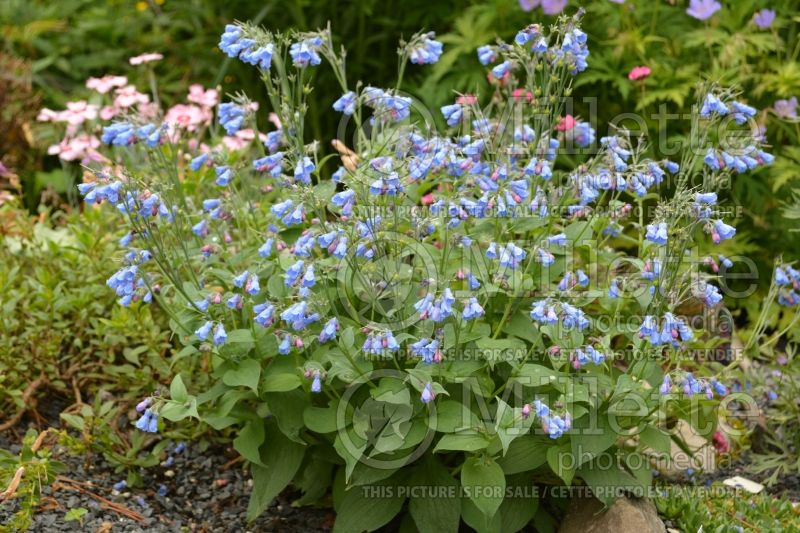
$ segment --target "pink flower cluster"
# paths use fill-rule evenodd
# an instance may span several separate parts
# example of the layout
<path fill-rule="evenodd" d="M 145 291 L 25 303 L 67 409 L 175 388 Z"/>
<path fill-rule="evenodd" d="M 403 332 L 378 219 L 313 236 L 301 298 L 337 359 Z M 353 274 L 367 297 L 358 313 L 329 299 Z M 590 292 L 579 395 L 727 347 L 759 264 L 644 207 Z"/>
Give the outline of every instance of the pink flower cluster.
<path fill-rule="evenodd" d="M 85 100 L 67 103 L 66 109 L 59 111 L 43 108 L 36 119 L 42 122 L 67 123 L 63 140 L 47 148 L 50 155 L 58 155 L 63 161 L 101 162 L 106 159 L 97 151 L 101 144 L 97 134 L 102 125 L 94 123 L 99 119 L 106 122 L 118 116 L 134 112 L 144 119 L 154 119 L 163 113 L 151 100 L 149 95 L 138 91 L 134 85 L 130 84 L 126 76 L 107 75 L 99 78 L 89 78 L 86 82 L 86 87 L 98 94 L 105 103 L 90 103 Z M 212 124 L 213 109 L 219 102 L 219 92 L 215 89 L 206 89 L 197 83 L 189 87 L 187 103 L 178 104 L 168 109 L 163 115 L 163 121 L 167 126 L 169 139 L 176 139 L 181 129 L 192 132 Z M 242 130 L 237 136 L 223 139 L 224 144 L 231 149 L 241 149 L 256 135 Z M 131 64 L 139 64 L 160 59 L 160 54 L 145 54 L 131 59 Z"/>

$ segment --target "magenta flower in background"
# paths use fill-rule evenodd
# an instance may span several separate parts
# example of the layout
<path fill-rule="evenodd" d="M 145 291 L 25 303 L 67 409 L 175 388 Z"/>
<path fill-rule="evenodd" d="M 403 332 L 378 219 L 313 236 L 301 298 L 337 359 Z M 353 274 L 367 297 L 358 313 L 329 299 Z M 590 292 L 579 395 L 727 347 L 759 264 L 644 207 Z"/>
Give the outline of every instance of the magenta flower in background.
<path fill-rule="evenodd" d="M 722 8 L 721 4 L 715 0 L 690 0 L 690 4 L 686 11 L 687 14 L 699 20 L 705 20 L 711 17 L 711 16 Z"/>
<path fill-rule="evenodd" d="M 755 13 L 754 17 L 754 21 L 757 26 L 762 29 L 766 29 L 771 27 L 776 17 L 776 12 L 773 10 L 765 8 Z"/>
<path fill-rule="evenodd" d="M 567 0 L 542 0 L 542 9 L 544 14 L 551 15 L 555 15 L 561 13 L 565 8 L 567 4 Z"/>
<path fill-rule="evenodd" d="M 793 96 L 790 99 L 778 100 L 774 103 L 773 108 L 776 115 L 781 118 L 797 118 L 797 112 L 798 98 Z"/>
<path fill-rule="evenodd" d="M 646 66 L 636 66 L 629 72 L 628 76 L 629 80 L 635 81 L 641 79 L 648 77 L 651 73 L 651 69 Z"/>
<path fill-rule="evenodd" d="M 537 7 L 541 6 L 544 14 L 551 15 L 555 15 L 561 13 L 565 8 L 569 0 L 519 0 L 519 4 L 523 11 L 531 11 Z"/>

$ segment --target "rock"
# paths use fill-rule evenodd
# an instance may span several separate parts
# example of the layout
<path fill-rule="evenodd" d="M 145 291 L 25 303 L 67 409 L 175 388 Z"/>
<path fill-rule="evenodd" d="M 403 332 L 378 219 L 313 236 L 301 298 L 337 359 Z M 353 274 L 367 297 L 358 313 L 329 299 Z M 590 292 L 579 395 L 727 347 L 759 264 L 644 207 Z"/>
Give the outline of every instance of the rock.
<path fill-rule="evenodd" d="M 667 530 L 658 515 L 654 505 L 649 500 L 641 498 L 620 498 L 612 505 L 604 510 L 602 503 L 593 498 L 575 498 L 572 503 L 559 529 L 559 533 L 663 533 Z"/>
<path fill-rule="evenodd" d="M 690 453 L 685 452 L 676 442 L 672 441 L 670 455 L 659 454 L 649 449 L 645 451 L 651 458 L 651 465 L 664 477 L 671 480 L 683 479 L 692 472 L 698 472 L 713 473 L 716 469 L 716 451 L 712 442 L 702 436 L 685 420 L 680 419 L 673 430 L 686 445 Z"/>

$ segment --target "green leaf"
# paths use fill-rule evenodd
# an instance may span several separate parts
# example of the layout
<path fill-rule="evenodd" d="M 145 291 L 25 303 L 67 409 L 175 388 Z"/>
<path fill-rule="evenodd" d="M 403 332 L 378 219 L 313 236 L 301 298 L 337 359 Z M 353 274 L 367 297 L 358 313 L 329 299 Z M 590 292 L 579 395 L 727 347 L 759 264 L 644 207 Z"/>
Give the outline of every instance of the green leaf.
<path fill-rule="evenodd" d="M 435 423 L 434 429 L 439 432 L 446 433 L 454 433 L 460 431 L 469 430 L 477 427 L 481 424 L 476 414 L 462 403 L 456 400 L 445 399 L 437 407 L 435 419 L 431 418 L 430 421 Z"/>
<path fill-rule="evenodd" d="M 548 449 L 553 446 L 552 440 L 545 437 L 544 438 L 531 435 L 526 435 L 514 440 L 510 445 L 505 455 L 498 460 L 498 463 L 501 467 L 506 475 L 510 475 L 535 469 L 546 462 L 546 454 Z"/>
<path fill-rule="evenodd" d="M 640 489 L 641 485 L 634 477 L 619 468 L 614 460 L 596 460 L 583 464 L 578 471 L 578 476 L 585 481 L 588 486 L 592 489 L 593 495 L 607 506 L 611 505 L 623 491 Z"/>
<path fill-rule="evenodd" d="M 258 361 L 251 359 L 246 359 L 239 362 L 237 368 L 226 371 L 223 375 L 222 379 L 225 384 L 232 387 L 241 386 L 246 386 L 258 394 L 258 385 L 261 373 L 261 366 Z"/>
<path fill-rule="evenodd" d="M 264 466 L 257 464 L 252 464 L 252 472 L 254 484 L 247 510 L 247 520 L 252 521 L 265 511 L 274 498 L 290 483 L 301 464 L 303 459 L 305 448 L 285 437 L 280 431 L 275 423 L 267 422 L 265 440 L 269 444 L 264 446 L 261 455 L 261 461 Z"/>
<path fill-rule="evenodd" d="M 523 364 L 515 376 L 515 380 L 525 386 L 534 387 L 546 386 L 554 383 L 565 374 L 541 365 L 533 364 Z"/>
<path fill-rule="evenodd" d="M 183 403 L 187 401 L 188 397 L 188 393 L 179 373 L 173 379 L 170 388 L 170 396 L 172 400 Z"/>
<path fill-rule="evenodd" d="M 325 408 L 310 406 L 305 409 L 303 413 L 303 420 L 308 429 L 317 433 L 330 433 L 337 430 L 337 410 L 338 404 L 332 403 L 329 407 Z"/>
<path fill-rule="evenodd" d="M 470 457 L 464 463 L 461 473 L 461 484 L 469 498 L 487 519 L 491 519 L 496 513 L 503 501 L 506 484 L 505 476 L 501 467 L 491 457 Z"/>
<path fill-rule="evenodd" d="M 366 487 L 354 487 L 346 491 L 342 500 L 338 507 L 336 520 L 334 524 L 333 533 L 361 533 L 365 531 L 373 531 L 383 526 L 392 520 L 401 511 L 405 498 L 397 495 L 397 490 L 387 490 L 385 494 L 380 494 L 382 486 L 388 489 L 397 489 L 389 485 L 380 484 Z M 379 491 L 378 497 L 367 497 L 371 491 Z"/>
<path fill-rule="evenodd" d="M 239 358 L 247 356 L 250 351 L 255 347 L 255 341 L 251 330 L 247 329 L 238 329 L 228 333 L 227 339 L 224 345 L 220 347 L 220 352 L 229 358 Z"/>
<path fill-rule="evenodd" d="M 640 442 L 645 446 L 650 448 L 660 454 L 669 454 L 671 450 L 671 440 L 669 435 L 656 427 L 646 426 L 640 435 Z"/>
<path fill-rule="evenodd" d="M 536 491 L 537 487 L 531 481 L 527 475 L 517 475 L 507 481 L 508 487 L 505 498 L 498 512 L 501 519 L 501 532 L 506 533 L 514 533 L 522 530 L 533 518 L 539 506 L 539 502 Z"/>
<path fill-rule="evenodd" d="M 554 473 L 560 477 L 564 481 L 565 485 L 570 485 L 575 473 L 576 463 L 576 459 L 569 449 L 569 443 L 558 446 L 554 446 L 548 449 L 547 454 L 547 462 Z"/>
<path fill-rule="evenodd" d="M 348 481 L 356 465 L 362 456 L 367 445 L 366 440 L 362 438 L 350 427 L 344 430 L 338 431 L 334 441 L 334 448 L 340 457 L 345 460 L 345 479 Z"/>
<path fill-rule="evenodd" d="M 479 533 L 501 533 L 502 523 L 502 519 L 499 512 L 495 514 L 492 518 L 487 518 L 480 509 L 476 506 L 474 502 L 467 497 L 462 498 L 461 515 L 465 524 L 474 530 Z"/>
<path fill-rule="evenodd" d="M 459 495 L 454 489 L 458 484 L 445 467 L 436 459 L 429 457 L 426 462 L 417 469 L 410 483 L 415 487 L 420 487 L 426 490 L 441 490 L 442 497 L 433 497 L 424 493 L 419 496 L 414 496 L 413 488 L 409 504 L 409 510 L 419 533 L 457 533 L 459 526 L 461 503 Z"/>
<path fill-rule="evenodd" d="M 259 449 L 264 442 L 265 437 L 264 422 L 260 419 L 247 422 L 233 442 L 234 448 L 246 459 L 252 463 L 261 464 L 261 459 Z"/>
<path fill-rule="evenodd" d="M 302 467 L 300 477 L 292 482 L 303 492 L 303 496 L 297 501 L 297 505 L 303 506 L 315 503 L 327 493 L 332 481 L 333 464 L 313 454 L 319 450 L 319 447 L 308 454 L 311 456 Z"/>
<path fill-rule="evenodd" d="M 71 509 L 65 514 L 64 519 L 66 522 L 79 520 L 89 512 L 86 508 L 79 507 Z"/>
<path fill-rule="evenodd" d="M 610 448 L 616 440 L 617 436 L 609 425 L 607 415 L 594 411 L 574 421 L 573 426 L 574 430 L 571 436 L 571 446 L 576 468 Z"/>
<path fill-rule="evenodd" d="M 281 431 L 292 440 L 304 444 L 306 444 L 300 436 L 300 432 L 304 426 L 304 420 L 303 415 L 309 403 L 309 399 L 307 394 L 300 390 L 295 389 L 291 391 L 279 393 L 269 393 L 264 396 L 270 411 L 275 418 Z"/>
<path fill-rule="evenodd" d="M 298 388 L 302 383 L 300 377 L 292 373 L 280 373 L 265 376 L 261 388 L 263 392 L 286 392 Z"/>
<path fill-rule="evenodd" d="M 441 451 L 466 451 L 473 452 L 486 449 L 490 445 L 490 441 L 482 434 L 477 433 L 471 434 L 445 434 L 439 441 L 434 449 L 434 453 Z"/>
<path fill-rule="evenodd" d="M 193 397 L 183 403 L 170 400 L 166 401 L 159 409 L 158 414 L 165 419 L 175 422 L 182 420 L 188 417 L 200 418 L 197 409 L 197 400 Z"/>
<path fill-rule="evenodd" d="M 521 408 L 512 408 L 498 396 L 497 403 L 496 421 L 494 430 L 501 443 L 503 451 L 503 456 L 507 453 L 509 446 L 515 439 L 528 433 L 533 422 L 533 417 L 523 417 Z"/>
<path fill-rule="evenodd" d="M 77 415 L 66 413 L 61 413 L 59 416 L 72 427 L 80 431 L 83 431 L 85 427 L 85 421 L 83 417 Z"/>

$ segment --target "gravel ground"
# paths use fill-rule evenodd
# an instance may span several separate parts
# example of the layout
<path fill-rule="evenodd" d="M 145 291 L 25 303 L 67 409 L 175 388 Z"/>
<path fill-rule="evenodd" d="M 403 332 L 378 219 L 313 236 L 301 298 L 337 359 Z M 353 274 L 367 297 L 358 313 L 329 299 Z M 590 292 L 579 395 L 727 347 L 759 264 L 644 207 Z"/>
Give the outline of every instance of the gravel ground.
<path fill-rule="evenodd" d="M 778 497 L 784 496 L 791 501 L 800 502 L 800 477 L 797 473 L 779 476 L 775 483 L 771 486 L 767 486 L 765 480 L 769 477 L 769 473 L 755 474 L 748 471 L 749 460 L 746 454 L 731 463 L 718 468 L 714 473 L 702 473 L 697 475 L 692 480 L 695 484 L 700 485 L 709 484 L 717 481 L 721 482 L 725 479 L 736 476 L 740 476 L 747 479 L 764 484 L 766 493 Z"/>
<path fill-rule="evenodd" d="M 208 450 L 202 453 L 196 446 L 188 445 L 182 452 L 173 454 L 174 462 L 168 466 L 164 464 L 147 469 L 144 474 L 144 488 L 114 490 L 113 485 L 122 479 L 103 458 L 95 456 L 87 467 L 84 457 L 73 456 L 56 447 L 54 451 L 58 459 L 66 463 L 68 468 L 61 474 L 72 480 L 89 484 L 81 487 L 141 515 L 141 520 L 135 520 L 108 509 L 89 493 L 69 489 L 75 485 L 62 484 L 44 488 L 42 501 L 46 507 L 34 516 L 33 532 L 69 531 L 104 532 L 202 532 L 212 533 L 277 532 L 323 532 L 332 529 L 334 515 L 329 509 L 295 508 L 290 504 L 298 495 L 288 491 L 278 497 L 271 507 L 250 526 L 244 520 L 251 487 L 249 477 L 239 463 L 224 468 L 232 457 L 226 450 Z M 70 509 L 79 507 L 89 510 L 80 523 L 64 521 L 64 515 Z M 17 509 L 18 500 L 0 504 L 0 525 Z M 0 435 L 0 447 L 19 453 L 19 444 L 12 444 L 8 435 Z"/>
<path fill-rule="evenodd" d="M 205 533 L 286 532 L 326 532 L 332 529 L 335 517 L 331 509 L 295 508 L 290 503 L 300 495 L 289 490 L 279 496 L 269 509 L 252 524 L 247 525 L 245 517 L 251 486 L 249 477 L 240 464 L 232 461 L 237 455 L 230 449 L 218 448 L 201 451 L 197 445 L 189 444 L 182 451 L 170 450 L 173 462 L 144 469 L 144 488 L 114 490 L 114 485 L 122 479 L 102 457 L 95 455 L 88 464 L 85 458 L 72 455 L 58 446 L 54 448 L 55 457 L 68 465 L 62 475 L 80 484 L 63 483 L 43 488 L 42 509 L 34 517 L 33 532 L 74 531 L 106 533 L 113 532 L 201 532 Z M 698 474 L 683 482 L 690 485 L 703 485 L 737 475 L 760 482 L 764 479 L 746 472 L 747 458 L 743 457 L 711 474 Z M 800 479 L 796 474 L 780 478 L 776 484 L 767 488 L 767 493 L 800 501 Z M 0 434 L 0 447 L 19 454 L 22 430 L 12 433 Z M 92 493 L 140 515 L 136 520 L 105 507 Z M 0 525 L 17 509 L 18 500 L 0 503 Z M 80 522 L 68 522 L 63 519 L 67 511 L 79 507 L 89 510 Z M 75 490 L 76 485 L 85 491 Z"/>

